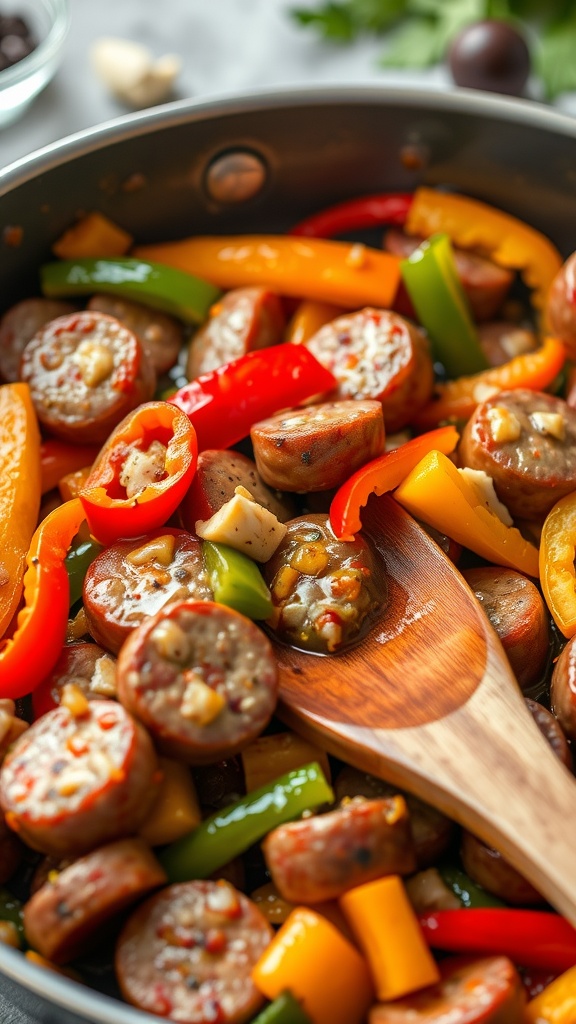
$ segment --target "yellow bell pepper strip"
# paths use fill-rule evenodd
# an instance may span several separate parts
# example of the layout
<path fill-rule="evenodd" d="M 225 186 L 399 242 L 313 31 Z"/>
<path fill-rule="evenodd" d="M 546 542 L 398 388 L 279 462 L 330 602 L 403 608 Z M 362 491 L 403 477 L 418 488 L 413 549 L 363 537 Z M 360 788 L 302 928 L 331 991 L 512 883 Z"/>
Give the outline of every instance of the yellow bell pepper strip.
<path fill-rule="evenodd" d="M 525 1010 L 527 1021 L 536 1024 L 573 1024 L 576 1020 L 576 965 L 554 980 L 538 995 L 529 1002 Z"/>
<path fill-rule="evenodd" d="M 55 666 L 66 638 L 69 604 L 69 584 L 65 560 L 70 545 L 85 517 L 81 502 L 75 499 L 57 508 L 42 521 L 32 538 L 27 558 L 27 570 L 24 577 L 24 589 L 25 607 L 18 613 L 16 633 L 0 644 L 0 697 L 18 698 L 30 693 Z"/>
<path fill-rule="evenodd" d="M 194 782 L 188 766 L 177 760 L 159 757 L 159 765 L 162 776 L 156 798 L 147 816 L 138 829 L 138 834 L 151 846 L 162 846 L 175 841 L 190 832 L 200 824 L 202 817 L 198 798 Z"/>
<path fill-rule="evenodd" d="M 517 356 L 503 365 L 469 376 L 464 376 L 452 381 L 437 384 L 435 389 L 436 397 L 415 416 L 413 422 L 416 427 L 427 430 L 445 421 L 468 420 L 478 404 L 497 391 L 515 389 L 546 390 L 563 367 L 566 357 L 566 351 L 560 341 L 552 337 L 546 337 L 541 347 L 534 351 Z"/>
<path fill-rule="evenodd" d="M 302 1006 L 314 1024 L 361 1024 L 374 997 L 373 988 L 367 964 L 356 948 L 325 918 L 309 908 L 298 907 L 291 913 L 253 969 L 251 977 L 257 988 L 269 999 L 275 999 L 284 991 L 289 990 Z"/>
<path fill-rule="evenodd" d="M 18 605 L 22 592 L 26 555 L 37 523 L 40 504 L 40 438 L 38 425 L 27 384 L 4 384 L 0 389 L 0 638 L 6 632 Z"/>
<path fill-rule="evenodd" d="M 63 477 L 82 469 L 92 464 L 99 452 L 101 446 L 93 445 L 77 445 L 51 438 L 42 441 L 40 447 L 41 481 L 42 495 L 58 486 L 60 481 Z"/>
<path fill-rule="evenodd" d="M 489 365 L 480 344 L 466 295 L 457 272 L 451 242 L 446 233 L 432 236 L 429 240 L 422 243 L 408 258 L 401 261 L 402 278 L 419 320 L 429 336 L 435 358 L 442 363 L 448 376 L 452 378 L 485 370 Z"/>
<path fill-rule="evenodd" d="M 482 557 L 494 564 L 508 566 L 533 577 L 539 577 L 538 550 L 520 534 L 519 529 L 506 525 L 487 507 L 477 489 L 465 478 L 445 455 L 438 451 L 432 451 L 422 459 L 395 491 L 394 498 L 415 517 L 422 520 Z"/>
<path fill-rule="evenodd" d="M 560 631 L 566 638 L 570 638 L 576 634 L 576 571 L 574 562 L 576 555 L 576 492 L 572 492 L 557 502 L 547 516 L 542 527 L 540 547 L 540 579 L 543 595 L 551 615 Z"/>
<path fill-rule="evenodd" d="M 136 247 L 136 257 L 173 267 L 208 280 L 223 289 L 259 285 L 265 285 L 282 295 L 333 303 L 349 309 L 357 309 L 365 305 L 388 309 L 392 305 L 400 280 L 399 258 L 362 244 L 274 235 L 247 235 L 243 236 L 198 236 L 175 242 Z"/>
<path fill-rule="evenodd" d="M 352 889 L 340 897 L 339 903 L 361 948 L 369 963 L 378 998 L 383 1001 L 393 1000 L 439 982 L 440 976 L 438 967 L 422 934 L 418 920 L 399 876 L 391 875 Z"/>
<path fill-rule="evenodd" d="M 535 308 L 543 310 L 549 288 L 563 261 L 557 249 L 543 234 L 511 215 L 482 202 L 465 196 L 445 193 L 423 187 L 416 191 L 406 219 L 407 233 L 426 237 L 441 232 L 446 233 L 454 245 L 462 248 L 476 249 L 502 267 L 518 270 L 527 286 L 533 290 L 532 299 Z"/>
<path fill-rule="evenodd" d="M 285 341 L 295 344 L 301 344 L 305 342 L 311 337 L 323 326 L 344 313 L 342 308 L 329 303 L 307 300 L 299 304 L 292 317 L 287 327 Z"/>
<path fill-rule="evenodd" d="M 330 765 L 327 754 L 313 743 L 295 733 L 285 732 L 259 736 L 242 751 L 241 755 L 246 791 L 251 792 L 273 781 L 278 777 L 286 773 L 300 768 L 309 762 L 318 762 L 327 781 L 331 781 Z"/>
<path fill-rule="evenodd" d="M 381 495 L 397 487 L 408 474 L 429 451 L 437 450 L 449 455 L 458 445 L 459 435 L 454 426 L 448 426 L 439 428 L 417 437 L 367 463 L 353 474 L 337 491 L 330 505 L 330 522 L 332 529 L 339 540 L 351 542 L 362 527 L 360 516 L 360 508 L 365 506 L 371 494 Z"/>
<path fill-rule="evenodd" d="M 52 245 L 52 252 L 61 259 L 68 260 L 90 257 L 124 256 L 129 250 L 133 241 L 132 236 L 104 215 L 98 212 L 91 212 L 71 227 Z"/>

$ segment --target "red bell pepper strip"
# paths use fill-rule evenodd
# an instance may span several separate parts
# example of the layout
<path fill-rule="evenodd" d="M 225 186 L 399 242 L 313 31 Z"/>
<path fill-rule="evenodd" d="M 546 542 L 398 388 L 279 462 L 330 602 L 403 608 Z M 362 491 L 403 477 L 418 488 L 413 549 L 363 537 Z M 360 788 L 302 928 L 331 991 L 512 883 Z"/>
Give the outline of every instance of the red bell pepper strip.
<path fill-rule="evenodd" d="M 41 492 L 44 494 L 57 487 L 63 477 L 91 465 L 101 449 L 98 445 L 77 445 L 52 438 L 41 442 L 40 449 L 41 471 Z"/>
<path fill-rule="evenodd" d="M 330 506 L 330 521 L 332 529 L 339 540 L 353 541 L 355 534 L 361 529 L 360 508 L 365 506 L 371 494 L 381 495 L 397 487 L 426 454 L 433 450 L 438 450 L 447 455 L 455 449 L 459 439 L 458 431 L 453 426 L 445 426 L 419 436 L 367 463 L 353 474 L 337 491 Z"/>
<path fill-rule="evenodd" d="M 420 922 L 427 940 L 433 948 L 457 953 L 505 955 L 517 964 L 558 973 L 564 972 L 576 963 L 576 930 L 561 916 L 549 912 L 519 909 L 478 908 L 439 911 L 421 915 Z"/>
<path fill-rule="evenodd" d="M 384 193 L 364 196 L 333 205 L 301 221 L 290 230 L 289 234 L 308 237 L 329 238 L 345 232 L 388 225 L 404 225 L 413 201 L 413 195 L 408 193 Z"/>
<path fill-rule="evenodd" d="M 64 561 L 70 545 L 85 517 L 80 501 L 75 499 L 57 508 L 42 521 L 33 536 L 27 558 L 27 568 L 24 578 L 24 595 L 25 605 L 18 615 L 16 631 L 11 639 L 5 640 L 0 645 L 0 697 L 19 698 L 31 692 L 55 666 L 65 641 L 69 607 L 69 581 Z"/>
<path fill-rule="evenodd" d="M 208 448 L 224 449 L 247 437 L 253 424 L 283 409 L 297 406 L 306 399 L 329 392 L 337 386 L 337 380 L 312 354 L 304 345 L 282 344 L 252 352 L 199 377 L 179 390 L 169 401 L 185 412 L 190 418 L 196 431 L 199 452 Z"/>
<path fill-rule="evenodd" d="M 197 458 L 197 446 L 195 430 L 187 416 L 174 405 L 159 400 L 138 406 L 116 427 L 100 452 L 80 493 L 80 497 L 91 532 L 98 541 L 105 545 L 113 543 L 120 538 L 135 538 L 165 524 L 180 503 L 189 487 L 195 471 Z M 156 440 L 166 447 L 162 477 L 145 484 L 130 497 L 121 479 L 128 458 L 136 458 L 140 452 L 144 460 L 151 446 Z"/>

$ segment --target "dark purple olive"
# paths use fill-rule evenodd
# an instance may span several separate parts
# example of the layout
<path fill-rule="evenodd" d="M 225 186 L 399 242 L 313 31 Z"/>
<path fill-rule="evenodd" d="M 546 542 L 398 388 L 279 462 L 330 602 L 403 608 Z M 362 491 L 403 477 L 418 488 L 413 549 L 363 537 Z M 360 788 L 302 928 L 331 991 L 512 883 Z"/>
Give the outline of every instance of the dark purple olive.
<path fill-rule="evenodd" d="M 448 54 L 448 64 L 455 83 L 460 86 L 519 96 L 523 94 L 531 69 L 530 53 L 525 39 L 516 28 L 506 22 L 495 20 L 486 20 L 467 25 L 453 41 Z"/>

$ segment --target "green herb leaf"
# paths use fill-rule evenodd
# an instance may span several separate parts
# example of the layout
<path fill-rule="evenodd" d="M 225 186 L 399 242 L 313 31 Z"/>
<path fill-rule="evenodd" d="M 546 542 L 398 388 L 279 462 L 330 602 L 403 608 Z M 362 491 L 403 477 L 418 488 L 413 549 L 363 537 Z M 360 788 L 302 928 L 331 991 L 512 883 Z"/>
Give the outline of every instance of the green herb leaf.
<path fill-rule="evenodd" d="M 576 89 L 576 11 L 572 10 L 570 17 L 548 26 L 541 35 L 540 42 L 536 57 L 538 69 L 543 82 L 546 96 L 550 101 L 563 92 Z"/>
<path fill-rule="evenodd" d="M 378 34 L 388 29 L 408 13 L 410 6 L 410 0 L 352 0 L 357 24 L 367 30 Z"/>
<path fill-rule="evenodd" d="M 350 42 L 355 39 L 361 29 L 352 11 L 352 4 L 332 2 L 330 0 L 315 11 L 308 9 L 293 9 L 290 14 L 300 25 L 317 29 L 324 38 L 328 40 L 343 43 Z"/>
<path fill-rule="evenodd" d="M 435 63 L 442 58 L 444 47 L 444 39 L 437 22 L 430 18 L 413 18 L 400 26 L 391 36 L 390 45 L 388 49 L 381 59 L 381 66 L 399 68 L 422 68 Z"/>

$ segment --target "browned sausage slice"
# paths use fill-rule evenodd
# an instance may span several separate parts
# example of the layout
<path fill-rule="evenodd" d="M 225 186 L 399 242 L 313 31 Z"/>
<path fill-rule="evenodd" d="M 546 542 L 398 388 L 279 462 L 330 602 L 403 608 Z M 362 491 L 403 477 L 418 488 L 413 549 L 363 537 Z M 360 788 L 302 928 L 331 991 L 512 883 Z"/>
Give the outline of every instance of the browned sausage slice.
<path fill-rule="evenodd" d="M 520 977 L 512 962 L 506 957 L 498 956 L 474 960 L 458 957 L 449 957 L 439 964 L 441 978 L 438 984 L 407 997 L 385 1004 L 377 1004 L 369 1011 L 369 1024 L 519 1024 L 523 1019 L 523 1010 L 526 998 Z"/>
<path fill-rule="evenodd" d="M 180 509 L 181 520 L 185 528 L 193 532 L 197 521 L 210 519 L 225 503 L 234 497 L 236 487 L 241 486 L 248 490 L 259 504 L 268 509 L 283 523 L 295 515 L 295 506 L 291 497 L 278 495 L 265 484 L 258 473 L 255 463 L 246 456 L 233 450 L 206 449 L 199 454 L 195 476 Z"/>
<path fill-rule="evenodd" d="M 521 688 L 526 689 L 540 680 L 545 668 L 549 651 L 549 623 L 547 611 L 539 591 L 533 582 L 514 570 L 495 566 L 486 566 L 464 570 L 463 575 L 479 602 L 500 639 Z"/>
<path fill-rule="evenodd" d="M 340 486 L 354 471 L 384 452 L 384 423 L 381 402 L 347 400 L 319 404 L 278 414 L 253 425 L 250 432 L 257 469 L 263 480 L 270 486 L 284 491 L 304 493 L 326 490 Z"/>
<path fill-rule="evenodd" d="M 292 903 L 315 903 L 337 898 L 350 889 L 389 874 L 406 875 L 415 870 L 416 862 L 406 805 L 402 797 L 368 800 L 358 797 L 331 812 L 279 826 L 267 835 L 261 846 L 274 883 L 283 898 Z"/>
<path fill-rule="evenodd" d="M 333 397 L 340 399 L 370 399 L 382 402 L 386 430 L 390 432 L 401 430 L 428 401 L 432 395 L 434 374 L 428 343 L 419 329 L 392 311 L 366 308 L 360 311 L 342 316 L 325 325 L 304 343 L 319 361 L 333 373 L 339 383 Z"/>
<path fill-rule="evenodd" d="M 118 662 L 118 694 L 123 704 L 147 726 L 162 752 L 194 764 L 210 763 L 238 752 L 261 732 L 271 717 L 277 701 L 277 666 L 269 640 L 251 621 L 235 611 L 212 602 L 185 601 L 171 605 L 143 621 L 130 635 L 120 651 Z"/>
<path fill-rule="evenodd" d="M 482 350 L 490 366 L 500 366 L 518 356 L 535 350 L 538 346 L 538 339 L 534 332 L 516 323 L 507 321 L 491 321 L 478 326 L 478 339 Z"/>
<path fill-rule="evenodd" d="M 563 731 L 570 740 L 576 741 L 576 638 L 571 638 L 564 647 L 556 663 L 552 674 L 550 696 L 552 712 L 556 717 Z"/>
<path fill-rule="evenodd" d="M 117 653 L 130 632 L 146 617 L 154 614 L 169 603 L 187 599 L 212 600 L 213 594 L 205 571 L 200 541 L 188 532 L 165 527 L 136 540 L 120 541 L 101 552 L 88 568 L 83 587 L 83 601 L 91 636 L 109 650 Z"/>
<path fill-rule="evenodd" d="M 53 962 L 63 964 L 82 954 L 100 938 L 99 928 L 122 910 L 167 881 L 165 872 L 145 842 L 137 837 L 112 843 L 95 850 L 59 871 L 51 872 L 47 881 L 24 906 L 24 927 L 27 940 L 31 946 Z"/>
<path fill-rule="evenodd" d="M 209 321 L 200 328 L 190 344 L 187 366 L 187 375 L 190 380 L 244 355 L 251 351 L 271 346 L 281 341 L 285 325 L 285 319 L 279 297 L 265 288 L 254 287 L 229 290 L 211 309 Z"/>
<path fill-rule="evenodd" d="M 536 724 L 558 758 L 567 768 L 572 769 L 572 753 L 565 733 L 557 717 L 549 711 L 540 703 L 530 698 L 525 698 L 525 702 L 534 719 Z"/>
<path fill-rule="evenodd" d="M 34 692 L 32 698 L 34 717 L 38 718 L 56 705 L 60 704 L 64 687 L 72 683 L 77 686 L 88 700 L 113 699 L 116 695 L 116 681 L 115 660 L 99 645 L 87 642 L 65 645 L 54 669 Z"/>
<path fill-rule="evenodd" d="M 176 362 L 184 342 L 184 334 L 182 324 L 173 317 L 137 302 L 111 295 L 93 295 L 87 305 L 88 309 L 106 314 L 117 319 L 136 335 L 147 352 L 157 375 L 166 373 Z"/>
<path fill-rule="evenodd" d="M 21 367 L 21 378 L 30 385 L 32 398 L 39 420 L 50 432 L 64 440 L 97 443 L 104 442 L 113 428 L 136 406 L 152 398 L 155 386 L 155 370 L 135 334 L 114 318 L 98 312 L 86 311 L 56 318 L 40 329 L 24 350 Z"/>
<path fill-rule="evenodd" d="M 549 394 L 520 389 L 500 392 L 479 405 L 464 430 L 459 448 L 461 465 L 485 472 L 494 479 L 495 492 L 514 518 L 535 519 L 544 517 L 561 497 L 576 489 L 576 413 L 560 398 Z"/>
<path fill-rule="evenodd" d="M 187 1024 L 242 1024 L 254 1015 L 264 1000 L 249 977 L 253 968 L 272 939 L 272 928 L 252 901 L 225 882 L 193 881 L 171 886 L 149 899 L 131 915 L 120 936 L 116 948 L 115 967 L 122 994 L 127 1001 L 148 1012 Z"/>
<path fill-rule="evenodd" d="M 468 299 L 474 318 L 479 321 L 492 320 L 497 314 L 508 293 L 514 278 L 513 272 L 494 263 L 485 257 L 471 251 L 453 247 L 457 272 Z M 398 229 L 391 228 L 386 233 L 384 241 L 386 250 L 402 258 L 408 258 L 423 241 L 422 237 L 408 235 Z"/>
<path fill-rule="evenodd" d="M 75 306 L 67 302 L 42 298 L 30 298 L 22 301 L 13 306 L 5 313 L 0 322 L 0 374 L 5 381 L 14 382 L 20 380 L 20 367 L 23 351 L 27 344 L 44 325 L 55 318 L 74 312 Z"/>
<path fill-rule="evenodd" d="M 463 830 L 460 851 L 462 862 L 465 870 L 472 880 L 493 895 L 512 905 L 519 906 L 529 905 L 533 906 L 542 905 L 546 901 L 527 879 L 511 865 L 497 850 L 481 841 L 467 830 Z"/>
<path fill-rule="evenodd" d="M 58 857 L 84 853 L 104 842 L 134 833 L 145 817 L 154 798 L 159 780 L 156 756 L 149 736 L 124 708 L 115 701 L 86 701 L 86 712 L 76 718 L 65 705 L 60 705 L 36 721 L 22 736 L 7 756 L 0 771 L 0 803 L 6 814 L 7 823 L 34 849 Z"/>

